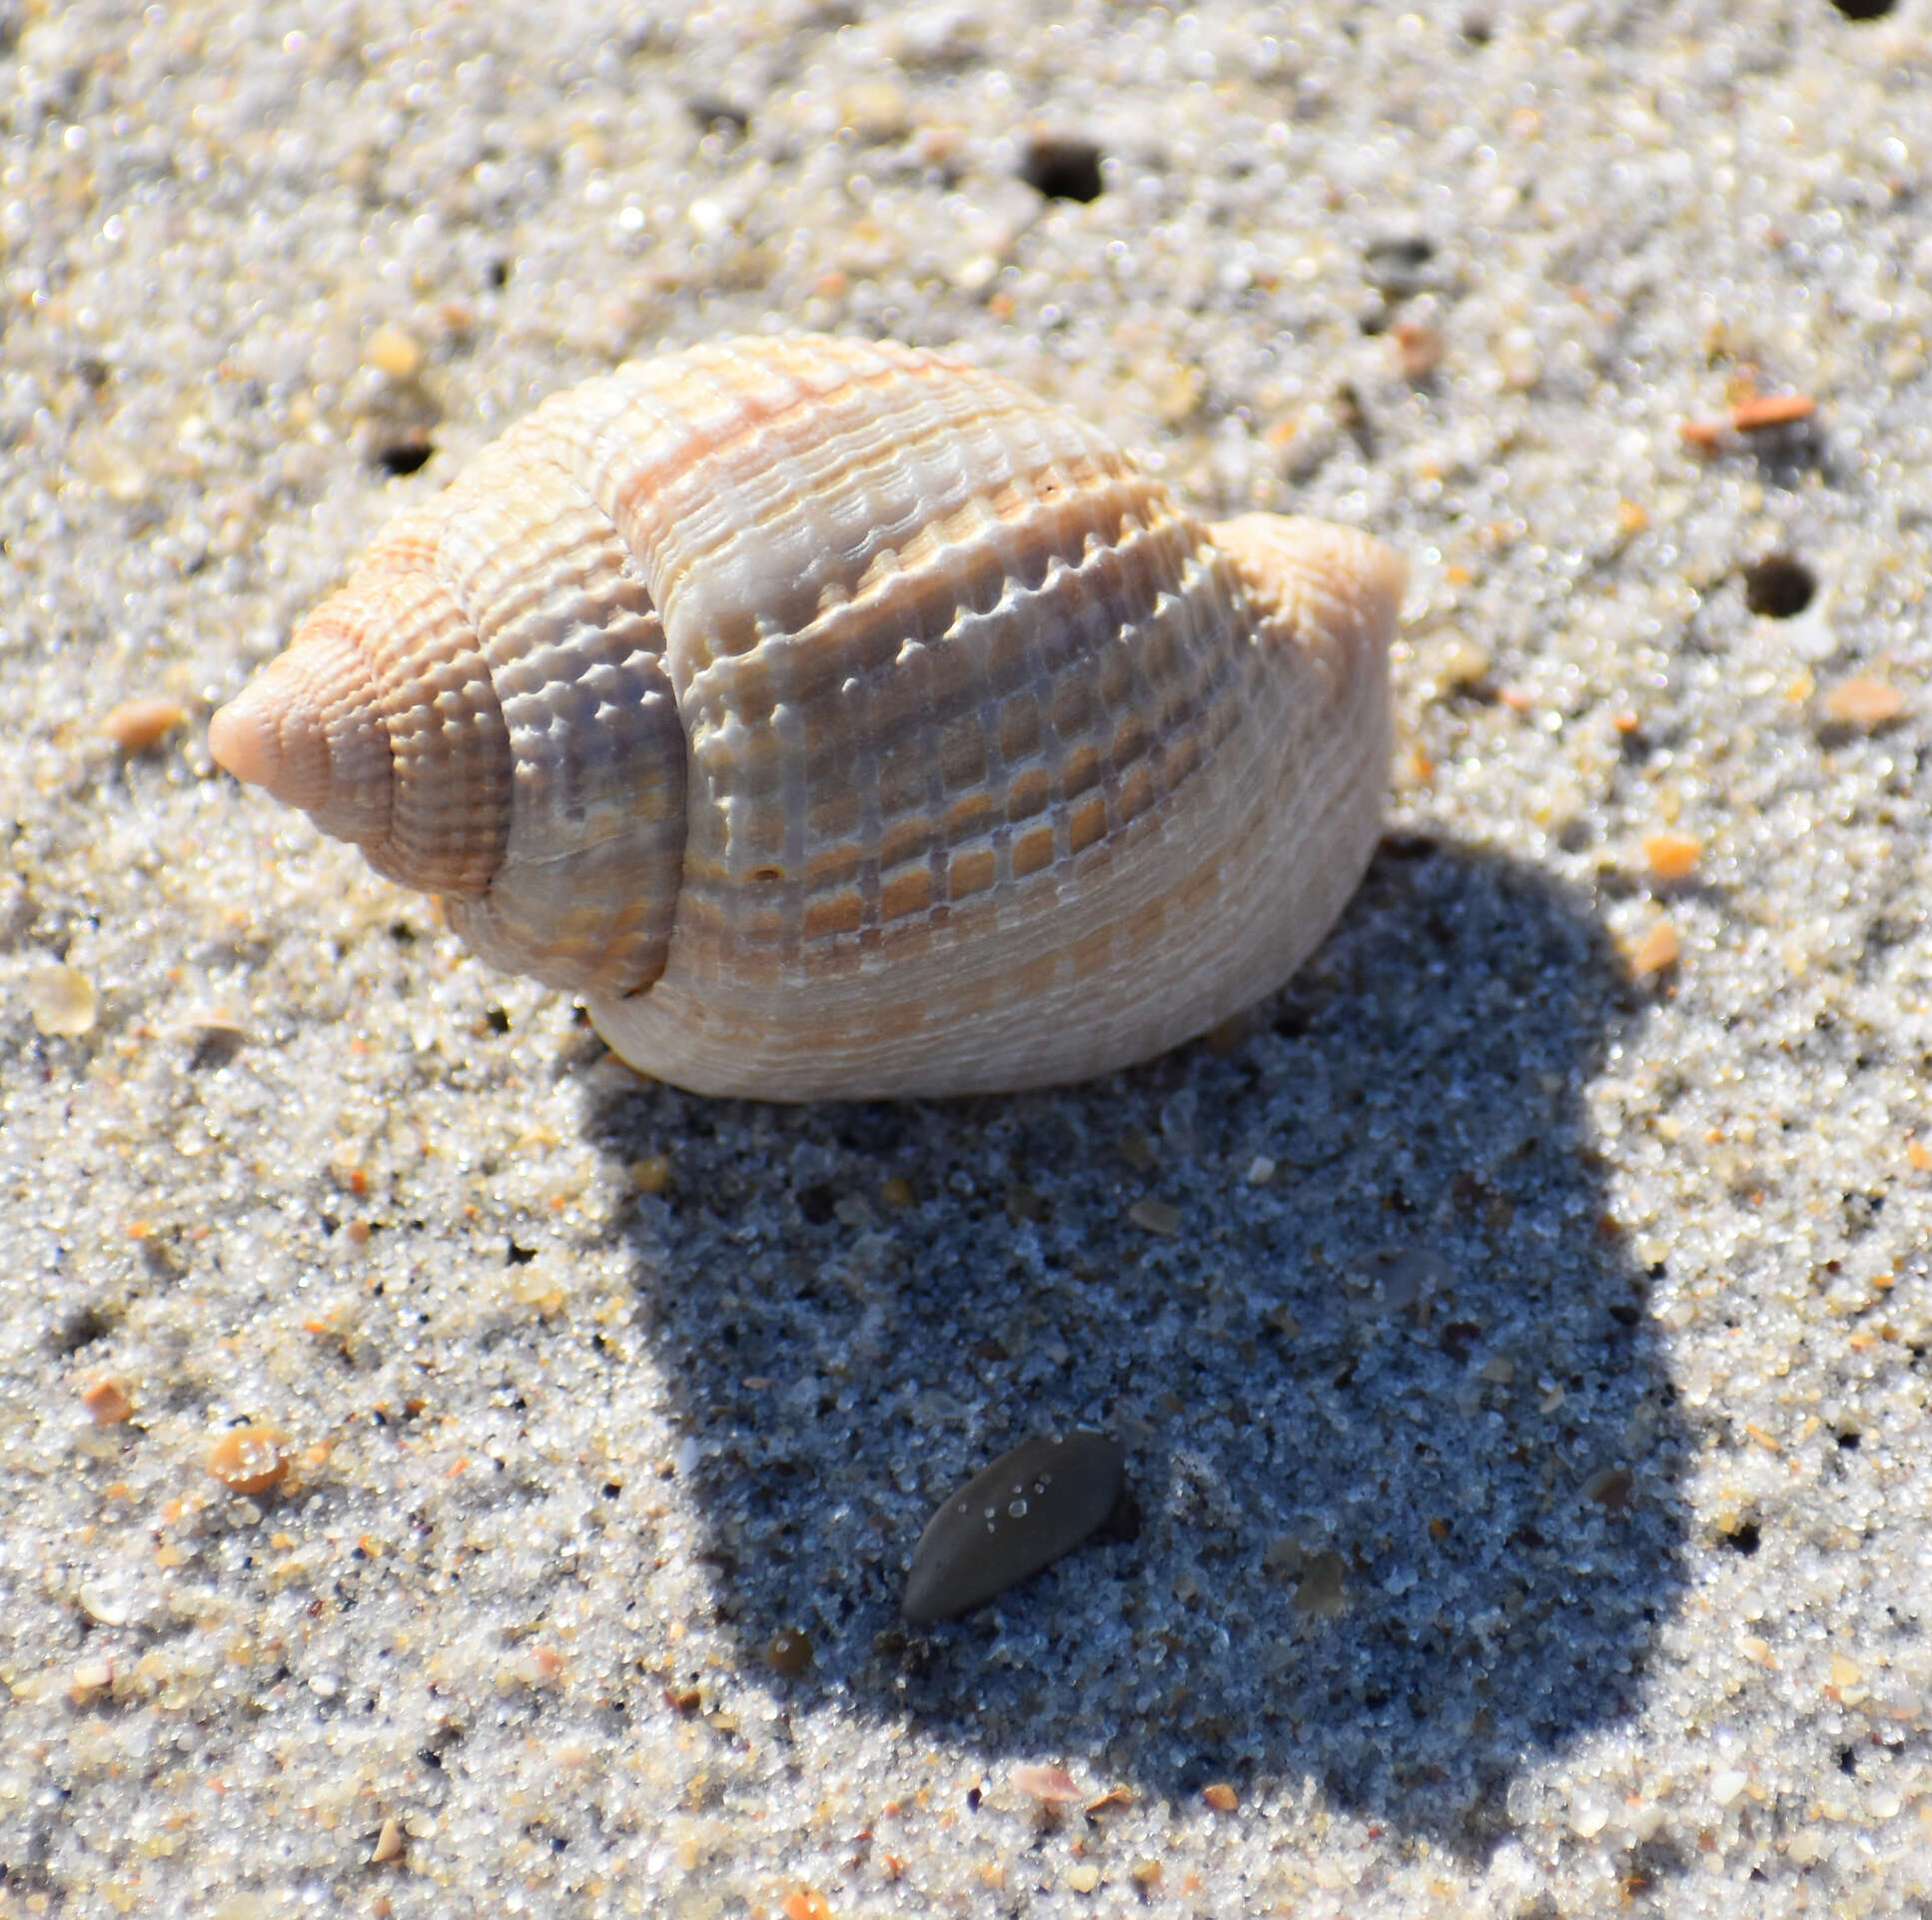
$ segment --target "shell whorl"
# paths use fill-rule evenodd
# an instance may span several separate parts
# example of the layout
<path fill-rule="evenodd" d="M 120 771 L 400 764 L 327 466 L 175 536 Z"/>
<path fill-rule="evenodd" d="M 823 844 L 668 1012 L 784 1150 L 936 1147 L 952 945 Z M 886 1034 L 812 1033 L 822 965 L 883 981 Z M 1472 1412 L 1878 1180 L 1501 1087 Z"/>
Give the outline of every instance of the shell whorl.
<path fill-rule="evenodd" d="M 576 991 L 636 992 L 663 969 L 682 865 L 684 744 L 651 597 L 608 518 L 530 431 L 533 422 L 488 450 L 438 501 L 388 528 L 343 588 L 299 627 L 290 647 L 211 726 L 214 756 L 237 774 L 308 810 L 325 831 L 356 842 L 386 877 L 443 896 L 453 925 L 491 962 Z"/>
<path fill-rule="evenodd" d="M 1008 1087 L 1078 1078 L 1161 1050 L 1280 984 L 1341 909 L 1373 846 L 1388 749 L 1386 650 L 1401 593 L 1401 563 L 1364 535 L 1263 514 L 1206 528 L 1092 425 L 944 354 L 813 338 L 715 345 L 633 364 L 546 402 L 429 505 L 398 523 L 210 733 L 217 758 L 361 845 L 382 872 L 445 895 L 454 925 L 489 960 L 584 993 L 606 1039 L 639 1067 L 699 1090 L 800 1098 Z"/>

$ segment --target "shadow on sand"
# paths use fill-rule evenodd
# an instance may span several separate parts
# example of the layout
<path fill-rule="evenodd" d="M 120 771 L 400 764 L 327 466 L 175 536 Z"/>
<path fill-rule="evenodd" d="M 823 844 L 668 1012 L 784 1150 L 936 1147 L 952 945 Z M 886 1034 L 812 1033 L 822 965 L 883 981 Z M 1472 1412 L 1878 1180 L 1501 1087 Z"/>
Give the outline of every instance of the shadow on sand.
<path fill-rule="evenodd" d="M 815 1689 L 1003 1764 L 1056 1758 L 1153 1795 L 1276 1781 L 1476 1854 L 1507 1824 L 1506 1792 L 1519 1771 L 1632 1710 L 1652 1637 L 1679 1586 L 1678 1422 L 1643 1307 L 1647 1280 L 1610 1208 L 1578 1102 L 1637 1005 L 1598 927 L 1532 870 L 1427 842 L 1387 842 L 1337 935 L 1232 1048 L 1191 1047 L 1133 1073 L 1067 1092 L 971 1102 L 788 1109 L 701 1100 L 640 1082 L 592 1116 L 599 1147 L 625 1161 L 675 1140 L 677 1183 L 624 1217 L 641 1312 L 701 1460 L 692 1477 L 721 1622 L 741 1639 L 744 1673 L 792 1701 Z M 911 1546 L 937 1500 L 1023 1436 L 1082 1424 L 1121 1435 L 1143 1517 L 1138 1539 L 1088 1547 L 967 1619 L 914 1633 L 896 1611 Z M 816 1659 L 800 1682 L 770 1673 L 763 1652 L 781 1627 L 809 1634 Z"/>

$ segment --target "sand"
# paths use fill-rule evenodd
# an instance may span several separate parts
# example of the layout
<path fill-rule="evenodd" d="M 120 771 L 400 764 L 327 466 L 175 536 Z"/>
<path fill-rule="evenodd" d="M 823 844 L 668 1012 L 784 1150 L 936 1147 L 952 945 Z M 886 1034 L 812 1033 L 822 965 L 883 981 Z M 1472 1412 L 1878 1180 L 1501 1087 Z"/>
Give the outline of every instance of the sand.
<path fill-rule="evenodd" d="M 1319 1915 L 1915 1914 L 1932 1898 L 1932 1355 L 1927 563 L 1932 507 L 1932 7 L 1855 24 L 1825 0 L 1042 11 L 1015 0 L 640 7 L 159 6 L 1 5 L 0 302 L 0 1914 Z M 562 996 L 491 973 L 357 856 L 212 767 L 205 724 L 375 532 L 547 392 L 662 344 L 798 327 L 944 343 L 1108 421 L 1204 512 L 1294 506 L 1372 528 L 1411 556 L 1389 838 L 1334 938 L 1249 1027 L 1089 1087 L 968 1103 L 790 1109 L 690 1098 L 623 1069 Z M 960 1622 L 909 1631 L 896 1610 L 910 1551 L 936 1501 L 1026 1435 L 1087 1426 L 1121 1438 L 1143 1519 Z"/>

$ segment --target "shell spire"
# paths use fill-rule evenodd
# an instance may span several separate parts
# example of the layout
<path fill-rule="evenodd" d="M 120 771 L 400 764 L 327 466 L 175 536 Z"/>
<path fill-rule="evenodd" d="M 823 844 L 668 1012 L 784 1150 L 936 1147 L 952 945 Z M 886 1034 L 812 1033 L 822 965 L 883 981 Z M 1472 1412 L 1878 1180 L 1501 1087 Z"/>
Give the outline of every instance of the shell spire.
<path fill-rule="evenodd" d="M 490 961 L 581 993 L 609 1044 L 639 1069 L 701 1092 L 795 1099 L 958 1093 L 1074 1081 L 1160 1053 L 1281 985 L 1323 935 L 1360 879 L 1378 834 L 1390 742 L 1387 655 L 1403 589 L 1402 562 L 1365 534 L 1265 513 L 1204 525 L 1092 424 L 945 353 L 808 337 L 720 343 L 633 364 L 549 400 L 426 506 L 399 522 L 210 731 L 217 759 L 361 846 L 380 872 L 445 896 L 453 926 Z"/>
<path fill-rule="evenodd" d="M 342 636 L 333 634 L 285 654 L 210 721 L 209 743 L 216 762 L 243 782 L 262 786 L 276 798 L 313 814 L 340 838 L 364 840 L 386 824 L 391 777 L 386 734 L 373 724 L 370 709 L 373 690 L 364 661 Z M 353 805 L 370 821 L 367 833 L 336 825 L 346 805 Z M 349 715 L 340 750 L 331 750 L 331 719 Z M 353 768 L 345 763 L 355 756 L 369 762 Z M 368 750 L 364 756 L 352 755 L 357 742 Z"/>
<path fill-rule="evenodd" d="M 358 844 L 378 871 L 409 886 L 459 900 L 482 896 L 502 859 L 508 812 L 501 713 L 490 677 L 464 612 L 439 576 L 436 526 L 406 519 L 395 524 L 343 589 L 302 623 L 287 650 L 210 723 L 210 751 L 230 772 L 309 812 L 323 832 Z"/>

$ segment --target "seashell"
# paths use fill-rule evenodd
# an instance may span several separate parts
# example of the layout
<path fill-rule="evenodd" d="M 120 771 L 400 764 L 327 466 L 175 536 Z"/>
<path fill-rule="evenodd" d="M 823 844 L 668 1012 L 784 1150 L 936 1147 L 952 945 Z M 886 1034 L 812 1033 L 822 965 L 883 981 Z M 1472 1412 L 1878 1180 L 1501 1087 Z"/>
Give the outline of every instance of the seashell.
<path fill-rule="evenodd" d="M 915 1549 L 901 1603 L 902 1617 L 915 1626 L 969 1612 L 1073 1550 L 1110 1520 L 1120 1506 L 1125 1486 L 1125 1453 L 1119 1441 L 1104 1433 L 1082 1430 L 1065 1437 L 1033 1437 L 998 1457 L 935 1510 Z"/>
<path fill-rule="evenodd" d="M 443 897 L 450 922 L 485 960 L 580 994 L 612 1049 L 642 1071 L 697 1092 L 791 1100 L 946 1094 L 1071 1082 L 1149 1057 L 1209 1028 L 1282 984 L 1325 933 L 1360 880 L 1377 836 L 1390 744 L 1387 655 L 1404 581 L 1401 561 L 1367 535 L 1266 513 L 1204 525 L 1090 422 L 941 351 L 800 337 L 729 342 L 637 362 L 548 400 L 423 508 L 404 514 L 210 730 L 214 757 L 360 847 L 380 873 Z"/>

